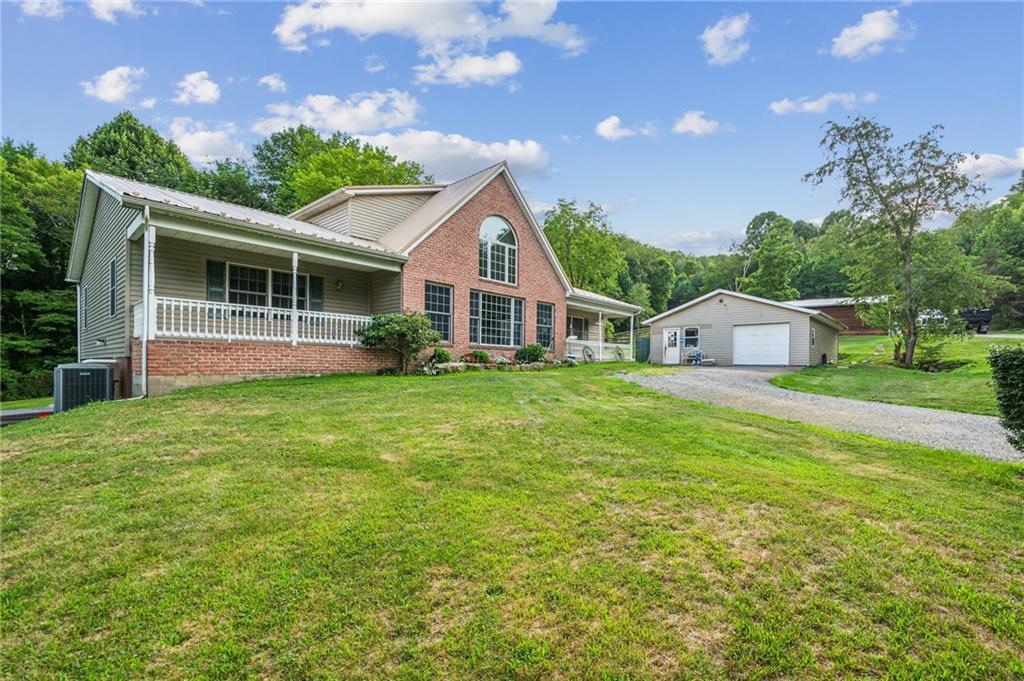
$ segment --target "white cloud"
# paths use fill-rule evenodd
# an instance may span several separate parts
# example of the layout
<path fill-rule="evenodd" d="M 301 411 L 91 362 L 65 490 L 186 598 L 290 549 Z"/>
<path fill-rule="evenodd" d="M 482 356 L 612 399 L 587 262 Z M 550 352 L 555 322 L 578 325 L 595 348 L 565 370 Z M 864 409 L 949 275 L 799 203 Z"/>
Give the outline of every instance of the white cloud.
<path fill-rule="evenodd" d="M 673 132 L 680 134 L 687 134 L 695 136 L 702 136 L 714 133 L 721 129 L 721 124 L 717 121 L 706 118 L 703 111 L 687 111 L 683 116 L 676 121 L 673 127 Z"/>
<path fill-rule="evenodd" d="M 385 129 L 406 126 L 415 122 L 420 107 L 418 101 L 407 92 L 391 89 L 384 92 L 374 92 L 356 93 L 343 101 L 332 95 L 309 95 L 296 104 L 280 103 L 267 105 L 267 110 L 273 115 L 256 121 L 251 128 L 255 133 L 268 134 L 293 126 L 307 125 L 323 132 L 341 131 L 349 134 L 367 133 Z"/>
<path fill-rule="evenodd" d="M 713 26 L 706 27 L 704 31 L 698 38 L 701 42 L 708 59 L 708 63 L 712 65 L 727 65 L 738 61 L 750 49 L 750 44 L 744 38 L 750 26 L 750 13 L 744 13 L 739 15 L 727 16 Z"/>
<path fill-rule="evenodd" d="M 612 115 L 599 122 L 595 127 L 596 134 L 606 140 L 613 141 L 638 135 L 647 136 L 653 136 L 657 134 L 658 130 L 657 125 L 653 122 L 642 124 L 634 128 L 623 127 L 620 117 L 616 115 Z M 563 141 L 568 141 L 563 134 Z"/>
<path fill-rule="evenodd" d="M 869 91 L 859 96 L 854 93 L 846 92 L 828 92 L 817 98 L 801 97 L 794 100 L 787 98 L 769 103 L 769 107 L 775 114 L 784 115 L 795 113 L 810 113 L 819 114 L 827 112 L 833 104 L 838 104 L 848 110 L 854 109 L 863 104 L 876 102 L 878 98 L 877 93 Z"/>
<path fill-rule="evenodd" d="M 154 108 L 157 102 L 157 99 L 153 97 L 143 98 L 139 103 L 139 106 L 144 109 L 150 109 Z"/>
<path fill-rule="evenodd" d="M 88 0 L 87 4 L 92 13 L 97 19 L 110 23 L 117 24 L 117 15 L 122 14 L 128 17 L 139 17 L 145 13 L 131 0 Z"/>
<path fill-rule="evenodd" d="M 279 73 L 273 73 L 264 76 L 259 79 L 258 83 L 263 86 L 274 92 L 282 93 L 287 91 L 288 87 L 286 82 L 283 79 Z"/>
<path fill-rule="evenodd" d="M 421 56 L 429 61 L 416 67 L 417 79 L 422 82 L 464 85 L 475 83 L 494 83 L 519 71 L 521 64 L 513 53 L 505 51 L 493 56 L 486 55 L 486 49 L 491 42 L 511 38 L 530 39 L 559 48 L 569 57 L 585 52 L 586 43 L 577 26 L 552 20 L 558 3 L 554 0 L 526 3 L 507 0 L 497 5 L 497 12 L 489 11 L 494 5 L 488 2 L 465 0 L 445 2 L 385 3 L 363 0 L 339 3 L 305 0 L 286 8 L 273 32 L 285 49 L 300 51 L 308 49 L 308 41 L 314 35 L 342 29 L 362 40 L 376 35 L 387 34 L 417 41 Z"/>
<path fill-rule="evenodd" d="M 704 255 L 725 252 L 735 240 L 742 237 L 742 232 L 720 231 L 705 230 L 684 231 L 670 234 L 655 242 L 654 244 L 670 250 L 681 250 L 694 255 Z"/>
<path fill-rule="evenodd" d="M 53 19 L 62 18 L 68 9 L 62 0 L 26 0 L 21 3 L 21 8 L 22 14 L 28 16 Z"/>
<path fill-rule="evenodd" d="M 831 54 L 835 57 L 856 60 L 876 55 L 883 51 L 887 43 L 911 38 L 914 31 L 901 28 L 898 9 L 884 9 L 863 14 L 859 22 L 851 26 L 844 27 L 840 33 L 832 42 Z"/>
<path fill-rule="evenodd" d="M 545 216 L 548 211 L 555 207 L 556 204 L 550 202 L 538 201 L 531 201 L 527 201 L 530 209 L 534 216 L 539 222 L 543 221 Z"/>
<path fill-rule="evenodd" d="M 82 81 L 80 84 L 86 95 L 110 103 L 123 102 L 133 92 L 139 89 L 139 82 L 147 75 L 143 67 L 120 66 L 111 69 L 100 75 L 91 81 Z"/>
<path fill-rule="evenodd" d="M 210 79 L 206 70 L 186 74 L 177 85 L 178 90 L 174 101 L 180 104 L 189 104 L 193 103 L 210 104 L 217 102 L 220 97 L 220 89 L 218 84 Z"/>
<path fill-rule="evenodd" d="M 368 73 L 377 73 L 386 69 L 388 65 L 378 54 L 371 54 L 364 58 L 363 62 L 364 68 Z"/>
<path fill-rule="evenodd" d="M 170 127 L 170 135 L 174 141 L 193 162 L 201 164 L 228 158 L 239 158 L 247 156 L 247 152 L 243 144 L 232 138 L 238 128 L 232 123 L 223 123 L 210 130 L 204 123 L 186 117 L 180 117 L 172 120 Z"/>
<path fill-rule="evenodd" d="M 1024 170 L 1024 147 L 1017 147 L 1015 157 L 1009 157 L 993 153 L 980 154 L 976 156 L 970 155 L 964 159 L 959 168 L 960 172 L 972 178 L 977 178 L 987 181 L 1016 175 Z"/>
<path fill-rule="evenodd" d="M 453 58 L 446 55 L 439 55 L 432 63 L 415 66 L 416 81 L 421 83 L 442 84 L 450 84 L 464 87 L 473 84 L 495 84 L 519 72 L 522 66 L 521 62 L 513 52 L 505 50 L 491 57 L 483 55 L 461 55 Z"/>
<path fill-rule="evenodd" d="M 482 142 L 457 134 L 447 134 L 436 131 L 410 129 L 399 133 L 384 133 L 360 138 L 374 145 L 386 147 L 401 160 L 410 160 L 419 162 L 440 181 L 447 181 L 463 177 L 491 164 L 504 160 L 508 162 L 517 176 L 532 177 L 542 175 L 549 165 L 549 156 L 541 144 L 533 140 L 522 140 L 510 139 L 504 142 Z"/>

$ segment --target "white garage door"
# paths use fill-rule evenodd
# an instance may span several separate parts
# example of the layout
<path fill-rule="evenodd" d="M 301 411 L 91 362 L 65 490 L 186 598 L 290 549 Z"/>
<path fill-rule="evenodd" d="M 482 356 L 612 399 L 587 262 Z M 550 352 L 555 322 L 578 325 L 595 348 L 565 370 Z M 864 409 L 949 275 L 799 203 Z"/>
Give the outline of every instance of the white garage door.
<path fill-rule="evenodd" d="M 733 365 L 789 365 L 790 331 L 789 323 L 734 326 L 733 331 Z"/>

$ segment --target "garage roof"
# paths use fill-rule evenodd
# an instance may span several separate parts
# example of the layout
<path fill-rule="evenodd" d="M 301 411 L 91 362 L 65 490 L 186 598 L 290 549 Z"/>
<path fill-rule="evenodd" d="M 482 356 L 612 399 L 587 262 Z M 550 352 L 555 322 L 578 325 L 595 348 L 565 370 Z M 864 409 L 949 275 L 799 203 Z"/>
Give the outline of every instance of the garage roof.
<path fill-rule="evenodd" d="M 725 295 L 806 314 L 838 330 L 842 330 L 847 328 L 843 323 L 818 310 L 787 303 L 767 299 L 724 289 L 718 289 L 669 310 L 644 321 L 642 323 L 647 325 L 719 295 Z"/>

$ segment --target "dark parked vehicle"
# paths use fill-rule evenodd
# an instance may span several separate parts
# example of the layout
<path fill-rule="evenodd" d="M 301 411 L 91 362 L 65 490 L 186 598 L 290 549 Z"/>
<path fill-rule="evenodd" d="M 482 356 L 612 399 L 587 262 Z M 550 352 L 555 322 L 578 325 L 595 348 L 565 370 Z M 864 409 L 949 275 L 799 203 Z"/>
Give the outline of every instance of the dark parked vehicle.
<path fill-rule="evenodd" d="M 980 334 L 987 334 L 990 327 L 993 315 L 991 309 L 971 309 L 962 311 L 958 314 L 966 323 L 970 329 Z"/>

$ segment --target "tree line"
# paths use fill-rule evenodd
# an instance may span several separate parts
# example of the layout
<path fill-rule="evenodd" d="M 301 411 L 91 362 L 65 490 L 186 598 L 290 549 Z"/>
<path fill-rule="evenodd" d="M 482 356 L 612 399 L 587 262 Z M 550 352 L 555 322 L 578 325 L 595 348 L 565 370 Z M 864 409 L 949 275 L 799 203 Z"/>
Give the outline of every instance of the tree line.
<path fill-rule="evenodd" d="M 915 328 L 923 311 L 940 311 L 952 315 L 955 309 L 993 303 L 998 326 L 1024 326 L 1024 183 L 1017 183 L 1009 197 L 981 208 L 967 203 L 973 194 L 951 169 L 960 157 L 941 153 L 938 134 L 928 133 L 909 146 L 893 147 L 886 128 L 864 118 L 845 126 L 834 124 L 823 141 L 827 162 L 807 177 L 812 182 L 838 177 L 851 210 L 832 211 L 819 225 L 767 211 L 752 217 L 741 238 L 725 253 L 698 257 L 641 242 L 612 230 L 607 214 L 595 204 L 562 199 L 543 217 L 544 230 L 573 285 L 634 303 L 651 316 L 721 287 L 777 300 L 820 297 L 889 295 L 890 305 L 864 311 L 876 324 L 897 331 L 898 361 L 906 363 L 908 346 L 941 330 Z M 0 237 L 3 243 L 0 253 L 0 389 L 6 399 L 49 394 L 52 366 L 75 359 L 75 294 L 64 280 L 83 172 L 86 168 L 273 212 L 285 214 L 345 185 L 432 183 L 421 164 L 399 160 L 385 148 L 368 145 L 340 132 L 326 138 L 304 125 L 271 134 L 254 147 L 251 160 L 227 159 L 196 169 L 176 145 L 126 111 L 77 139 L 60 160 L 45 159 L 32 144 L 4 140 L 0 149 Z M 884 205 L 911 199 L 899 193 L 917 186 L 928 196 L 943 196 L 943 201 L 916 202 L 917 211 L 884 213 Z M 954 210 L 960 215 L 949 229 L 928 231 L 920 227 L 928 210 Z M 845 151 L 854 142 L 876 152 L 870 162 L 891 169 L 878 177 Z"/>

